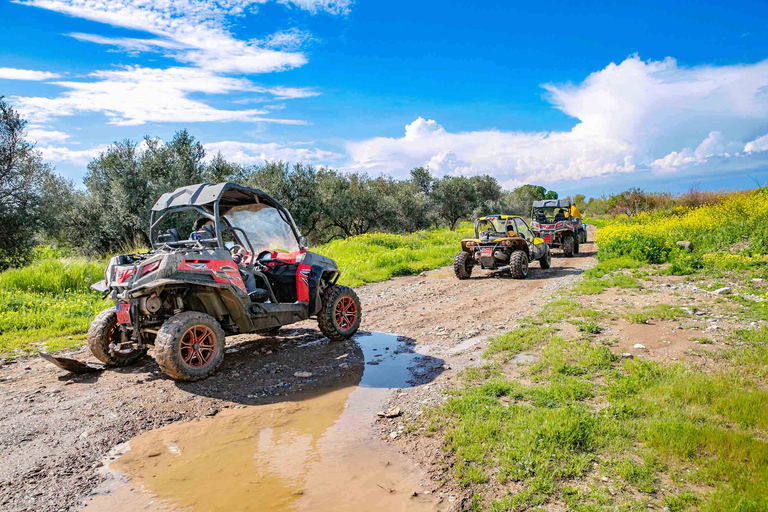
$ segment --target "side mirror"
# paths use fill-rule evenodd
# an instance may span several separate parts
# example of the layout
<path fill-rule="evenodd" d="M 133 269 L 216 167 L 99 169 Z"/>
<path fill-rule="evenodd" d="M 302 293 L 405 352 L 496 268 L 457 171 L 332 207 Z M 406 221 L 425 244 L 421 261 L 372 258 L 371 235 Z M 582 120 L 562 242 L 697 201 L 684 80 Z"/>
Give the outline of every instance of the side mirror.
<path fill-rule="evenodd" d="M 307 242 L 307 237 L 303 235 L 302 234 L 299 238 L 299 242 L 300 246 L 305 247 L 307 247 L 308 241 Z"/>

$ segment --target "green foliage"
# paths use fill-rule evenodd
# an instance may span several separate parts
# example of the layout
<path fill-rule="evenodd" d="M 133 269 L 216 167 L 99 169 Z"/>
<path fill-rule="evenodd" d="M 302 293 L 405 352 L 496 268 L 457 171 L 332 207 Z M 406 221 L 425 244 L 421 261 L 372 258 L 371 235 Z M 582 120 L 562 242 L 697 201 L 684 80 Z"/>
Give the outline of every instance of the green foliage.
<path fill-rule="evenodd" d="M 406 235 L 399 235 L 379 233 L 373 233 L 331 242 L 312 249 L 337 261 L 342 273 L 341 282 L 350 286 L 358 286 L 365 283 L 381 281 L 395 276 L 414 275 L 427 270 L 450 264 L 460 247 L 459 243 L 462 238 L 469 236 L 471 227 L 467 224 L 462 224 L 456 232 L 443 228 Z"/>
<path fill-rule="evenodd" d="M 80 258 L 63 258 L 57 259 L 47 258 L 38 260 L 26 267 L 8 270 L 0 274 L 0 290 L 10 290 L 58 295 L 76 292 L 81 293 L 90 293 L 89 287 L 93 283 L 104 279 L 105 263 L 98 261 L 88 260 Z"/>
<path fill-rule="evenodd" d="M 554 331 L 554 329 L 537 325 L 526 325 L 512 330 L 500 336 L 493 338 L 485 355 L 502 354 L 501 360 L 506 360 L 526 350 L 536 346 L 547 340 Z"/>
<path fill-rule="evenodd" d="M 622 269 L 635 269 L 640 267 L 645 263 L 627 256 L 620 256 L 622 257 L 608 259 L 600 261 L 596 266 L 586 271 L 585 276 L 589 278 L 600 278 L 611 272 Z"/>
<path fill-rule="evenodd" d="M 636 260 L 656 264 L 668 261 L 670 253 L 676 248 L 671 241 L 664 235 L 641 231 L 633 231 L 614 237 L 599 245 L 598 257 L 601 261 L 626 256 Z"/>
<path fill-rule="evenodd" d="M 103 300 L 102 295 L 89 289 L 90 284 L 103 278 L 104 262 L 73 258 L 56 258 L 42 257 L 27 267 L 8 270 L 0 274 L 0 355 L 22 355 L 40 349 L 57 350 L 79 346 L 92 319 L 100 311 L 113 305 L 112 301 Z M 59 251 L 40 250 L 42 256 Z"/>
<path fill-rule="evenodd" d="M 609 288 L 616 287 L 622 289 L 642 289 L 642 286 L 636 278 L 623 274 L 616 274 L 604 277 L 599 279 L 593 278 L 588 278 L 582 279 L 574 289 L 575 294 L 588 295 L 598 294 Z"/>
<path fill-rule="evenodd" d="M 575 320 L 570 322 L 577 327 L 580 332 L 588 334 L 598 334 L 602 331 L 598 324 L 592 321 L 584 320 Z"/>
<path fill-rule="evenodd" d="M 692 275 L 704 267 L 701 253 L 694 252 L 690 252 L 683 250 L 670 251 L 670 264 L 666 271 L 666 273 L 673 275 Z"/>
<path fill-rule="evenodd" d="M 34 146 L 24 139 L 25 121 L 0 95 L 0 272 L 6 268 L 23 265 L 30 260 L 32 247 L 36 244 L 35 236 L 43 220 L 44 199 L 41 190 L 45 181 L 51 174 L 50 167 L 42 162 L 40 154 L 34 150 Z"/>

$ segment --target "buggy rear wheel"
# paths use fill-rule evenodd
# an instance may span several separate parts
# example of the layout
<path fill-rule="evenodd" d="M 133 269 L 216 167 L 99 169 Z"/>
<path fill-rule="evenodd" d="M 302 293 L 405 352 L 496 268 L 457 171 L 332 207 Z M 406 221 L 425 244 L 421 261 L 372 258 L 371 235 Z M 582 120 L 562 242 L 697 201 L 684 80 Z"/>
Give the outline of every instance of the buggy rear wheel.
<path fill-rule="evenodd" d="M 340 285 L 332 285 L 323 292 L 321 309 L 317 316 L 319 328 L 324 335 L 335 342 L 351 338 L 358 330 L 361 320 L 361 308 L 359 299 L 355 291 L 348 287 Z"/>
<path fill-rule="evenodd" d="M 574 237 L 574 244 L 573 248 L 574 254 L 578 254 L 579 253 L 580 245 L 580 235 L 576 237 Z"/>
<path fill-rule="evenodd" d="M 574 238 L 572 233 L 565 233 L 563 237 L 563 252 L 565 257 L 572 257 L 574 254 Z"/>
<path fill-rule="evenodd" d="M 461 280 L 470 278 L 473 266 L 472 254 L 466 251 L 461 251 L 454 257 L 454 269 L 456 277 Z"/>
<path fill-rule="evenodd" d="M 155 344 L 155 358 L 163 371 L 171 377 L 178 380 L 193 381 L 206 378 L 213 374 L 223 360 L 224 355 L 225 335 L 223 330 L 217 321 L 212 317 L 206 314 L 194 311 L 186 311 L 173 316 L 164 323 L 158 332 Z"/>
<path fill-rule="evenodd" d="M 527 277 L 529 269 L 529 262 L 528 257 L 525 252 L 521 250 L 517 250 L 510 256 L 510 272 L 515 279 L 523 279 Z"/>
<path fill-rule="evenodd" d="M 88 345 L 93 355 L 101 362 L 111 366 L 126 366 L 138 360 L 146 354 L 147 349 L 129 349 L 118 351 L 111 351 L 109 347 L 112 343 L 117 344 L 121 343 L 121 333 L 118 325 L 115 307 L 111 307 L 98 314 L 93 321 L 88 329 L 87 338 Z"/>

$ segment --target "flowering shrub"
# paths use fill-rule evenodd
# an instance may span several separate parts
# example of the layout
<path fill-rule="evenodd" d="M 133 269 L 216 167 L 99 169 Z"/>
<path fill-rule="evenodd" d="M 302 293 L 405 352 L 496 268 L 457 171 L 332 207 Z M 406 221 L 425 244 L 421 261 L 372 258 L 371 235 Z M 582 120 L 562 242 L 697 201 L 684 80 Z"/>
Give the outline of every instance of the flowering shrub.
<path fill-rule="evenodd" d="M 697 252 L 706 253 L 726 250 L 735 245 L 740 252 L 753 255 L 765 253 L 768 249 L 768 191 L 760 190 L 731 194 L 718 203 L 708 204 L 695 208 L 677 207 L 673 214 L 644 212 L 631 217 L 619 217 L 598 232 L 597 237 L 600 259 L 628 256 L 652 263 L 662 263 L 674 258 L 670 256 L 676 251 L 675 242 L 679 240 L 692 241 Z"/>

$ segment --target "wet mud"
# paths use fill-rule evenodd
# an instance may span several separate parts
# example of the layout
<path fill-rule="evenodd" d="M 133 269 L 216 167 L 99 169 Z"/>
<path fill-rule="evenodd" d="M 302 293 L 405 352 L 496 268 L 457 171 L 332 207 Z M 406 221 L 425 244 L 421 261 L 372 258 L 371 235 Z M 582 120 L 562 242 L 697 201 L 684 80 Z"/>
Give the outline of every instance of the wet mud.
<path fill-rule="evenodd" d="M 138 435 L 128 443 L 129 449 L 107 466 L 112 477 L 85 504 L 86 511 L 138 510 L 155 511 L 281 511 L 326 510 L 351 511 L 442 510 L 444 505 L 430 491 L 430 483 L 412 461 L 389 444 L 372 435 L 371 425 L 390 392 L 424 382 L 438 373 L 443 363 L 438 359 L 414 353 L 407 339 L 371 332 L 356 337 L 366 362 L 361 368 L 357 385 L 341 384 L 298 400 L 226 410 L 213 417 L 173 424 Z"/>

